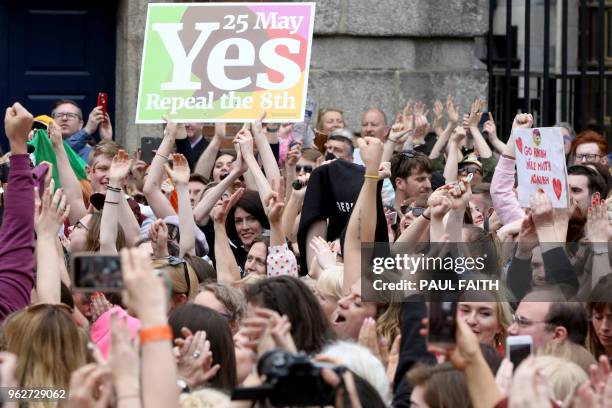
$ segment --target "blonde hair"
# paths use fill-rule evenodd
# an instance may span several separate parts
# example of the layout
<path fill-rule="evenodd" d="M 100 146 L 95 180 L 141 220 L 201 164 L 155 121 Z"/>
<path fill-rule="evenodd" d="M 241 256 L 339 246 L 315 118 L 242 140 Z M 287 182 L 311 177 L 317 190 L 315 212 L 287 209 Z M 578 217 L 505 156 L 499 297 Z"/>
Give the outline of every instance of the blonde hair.
<path fill-rule="evenodd" d="M 187 394 L 181 394 L 179 400 L 179 408 L 206 408 L 229 407 L 231 402 L 229 397 L 225 394 L 217 390 L 209 388 L 205 388 L 194 391 Z"/>
<path fill-rule="evenodd" d="M 323 119 L 326 114 L 330 112 L 334 112 L 339 113 L 342 117 L 344 112 L 340 109 L 336 108 L 323 108 L 318 111 L 315 129 L 318 131 L 322 131 L 323 125 Z"/>
<path fill-rule="evenodd" d="M 344 269 L 342 265 L 340 265 L 322 270 L 316 282 L 316 289 L 323 294 L 333 297 L 338 301 L 342 296 L 342 289 L 343 283 Z"/>
<path fill-rule="evenodd" d="M 563 401 L 567 398 L 573 395 L 576 388 L 589 380 L 589 377 L 583 369 L 573 362 L 564 360 L 562 358 L 551 356 L 537 356 L 535 359 L 535 364 L 542 374 L 548 381 L 549 389 L 552 394 L 552 398 L 558 401 Z"/>
<path fill-rule="evenodd" d="M 20 388 L 43 388 L 68 389 L 71 373 L 89 362 L 87 350 L 88 337 L 87 333 L 76 325 L 72 318 L 70 308 L 62 304 L 37 304 L 18 311 L 7 318 L 3 327 L 6 344 L 6 350 L 17 355 L 17 364 L 15 376 Z M 36 406 L 47 407 L 59 407 L 58 402 L 46 402 Z"/>
<path fill-rule="evenodd" d="M 98 143 L 90 153 L 87 162 L 87 166 L 94 167 L 95 160 L 98 156 L 102 156 L 106 157 L 110 159 L 114 158 L 115 156 L 121 148 L 119 144 L 113 141 L 105 141 Z"/>
<path fill-rule="evenodd" d="M 173 266 L 169 264 L 168 259 L 159 259 L 154 261 L 154 269 L 163 271 L 172 283 L 172 290 L 174 294 L 185 294 L 187 298 L 187 301 L 192 301 L 197 295 L 199 291 L 199 281 L 197 275 L 192 267 L 184 260 L 184 264 L 181 264 Z M 189 282 L 185 280 L 187 275 Z"/>
<path fill-rule="evenodd" d="M 580 367 L 588 374 L 589 370 L 591 364 L 596 364 L 597 362 L 594 356 L 584 347 L 569 341 L 565 341 L 561 342 L 549 342 L 538 348 L 537 355 L 540 356 L 554 356 L 574 363 Z"/>

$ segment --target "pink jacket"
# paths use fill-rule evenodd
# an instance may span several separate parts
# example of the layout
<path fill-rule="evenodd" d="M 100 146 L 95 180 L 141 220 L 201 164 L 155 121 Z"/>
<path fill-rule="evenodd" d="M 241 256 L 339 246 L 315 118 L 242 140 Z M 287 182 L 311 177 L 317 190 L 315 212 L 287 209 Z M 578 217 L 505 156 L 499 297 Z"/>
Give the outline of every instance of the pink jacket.
<path fill-rule="evenodd" d="M 91 336 L 92 340 L 101 351 L 105 358 L 108 358 L 111 343 L 110 316 L 113 311 L 117 311 L 117 316 L 120 320 L 127 316 L 127 323 L 132 339 L 137 336 L 140 328 L 140 321 L 132 316 L 129 316 L 125 310 L 117 306 L 116 306 L 99 316 L 99 318 L 91 325 Z"/>
<path fill-rule="evenodd" d="M 504 225 L 525 217 L 525 212 L 523 211 L 513 190 L 515 170 L 515 160 L 505 156 L 501 156 L 497 164 L 491 183 L 490 192 L 494 207 L 499 218 Z"/>

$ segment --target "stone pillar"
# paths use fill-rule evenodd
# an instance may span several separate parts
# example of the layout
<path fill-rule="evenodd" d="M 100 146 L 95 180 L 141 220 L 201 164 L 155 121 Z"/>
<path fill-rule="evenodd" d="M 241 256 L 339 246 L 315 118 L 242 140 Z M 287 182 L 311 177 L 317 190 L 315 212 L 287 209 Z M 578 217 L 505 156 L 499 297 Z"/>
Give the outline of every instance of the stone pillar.
<path fill-rule="evenodd" d="M 431 108 L 435 98 L 442 98 L 449 94 L 453 95 L 465 113 L 474 97 L 486 98 L 488 79 L 486 68 L 475 56 L 475 37 L 485 35 L 488 28 L 488 0 L 321 0 L 316 3 L 315 35 L 312 51 L 309 91 L 321 107 L 336 107 L 344 109 L 346 122 L 354 130 L 359 130 L 361 113 L 369 107 L 375 106 L 384 110 L 390 121 L 409 99 L 422 100 Z"/>
<path fill-rule="evenodd" d="M 140 145 L 140 137 L 151 136 L 162 137 L 162 127 L 158 125 L 135 125 L 136 110 L 144 34 L 147 10 L 147 3 L 162 2 L 158 0 L 120 0 L 117 13 L 117 41 L 116 64 L 116 93 L 117 97 L 116 106 L 115 132 L 117 141 L 130 151 L 135 151 Z"/>

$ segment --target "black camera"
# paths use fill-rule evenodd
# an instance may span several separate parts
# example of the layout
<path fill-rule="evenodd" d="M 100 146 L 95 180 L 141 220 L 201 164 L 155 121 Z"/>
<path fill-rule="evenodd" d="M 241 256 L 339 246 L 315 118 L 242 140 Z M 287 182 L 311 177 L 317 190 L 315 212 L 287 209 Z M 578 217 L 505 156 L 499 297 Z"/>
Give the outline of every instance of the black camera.
<path fill-rule="evenodd" d="M 265 383 L 258 387 L 235 388 L 230 399 L 235 400 L 267 401 L 274 406 L 316 406 L 333 405 L 335 398 L 335 389 L 326 383 L 321 376 L 321 368 L 330 368 L 339 372 L 336 367 L 312 361 L 308 356 L 302 353 L 295 354 L 276 349 L 267 352 L 258 360 L 257 369 L 260 376 L 265 376 Z"/>

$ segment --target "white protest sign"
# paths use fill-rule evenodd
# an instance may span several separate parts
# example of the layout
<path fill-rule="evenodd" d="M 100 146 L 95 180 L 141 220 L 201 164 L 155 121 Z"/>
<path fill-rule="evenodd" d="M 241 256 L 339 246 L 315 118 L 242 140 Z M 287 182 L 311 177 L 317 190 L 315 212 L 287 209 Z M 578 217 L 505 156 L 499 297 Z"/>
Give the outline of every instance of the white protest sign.
<path fill-rule="evenodd" d="M 568 192 L 567 173 L 564 150 L 562 128 L 554 128 L 514 129 L 513 133 L 516 143 L 516 162 L 518 181 L 518 193 L 519 201 L 522 207 L 529 207 L 530 197 L 539 189 L 543 190 L 551 200 L 553 208 L 568 208 Z"/>

